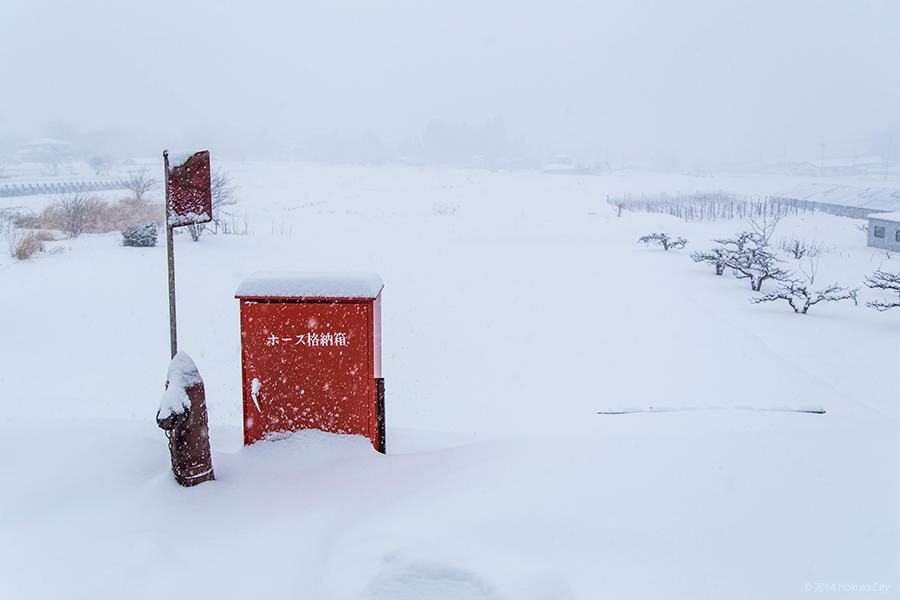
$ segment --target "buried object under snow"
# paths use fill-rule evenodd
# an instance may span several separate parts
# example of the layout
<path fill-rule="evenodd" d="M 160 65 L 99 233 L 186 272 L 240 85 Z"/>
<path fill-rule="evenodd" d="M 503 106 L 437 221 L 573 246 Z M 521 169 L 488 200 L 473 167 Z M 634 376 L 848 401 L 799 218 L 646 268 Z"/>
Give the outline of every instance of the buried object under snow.
<path fill-rule="evenodd" d="M 177 482 L 183 486 L 188 487 L 214 479 L 208 431 L 208 421 L 203 381 L 192 359 L 185 352 L 178 352 L 169 364 L 166 386 L 156 418 L 158 426 L 164 430 L 168 438 L 172 469 Z"/>

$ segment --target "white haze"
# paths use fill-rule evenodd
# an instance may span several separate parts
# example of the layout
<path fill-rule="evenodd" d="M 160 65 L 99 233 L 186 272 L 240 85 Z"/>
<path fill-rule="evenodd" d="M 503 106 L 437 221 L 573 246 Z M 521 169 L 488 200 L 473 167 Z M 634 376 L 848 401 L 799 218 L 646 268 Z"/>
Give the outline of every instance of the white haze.
<path fill-rule="evenodd" d="M 244 2 L 180 1 L 132 2 L 4 0 L 0 5 L 0 140 L 75 133 L 113 140 L 129 150 L 154 153 L 169 145 L 217 146 L 236 155 L 241 147 L 291 150 L 313 135 L 331 133 L 357 139 L 370 131 L 392 146 L 417 137 L 435 119 L 477 127 L 499 117 L 509 135 L 542 157 L 562 152 L 616 162 L 673 157 L 681 164 L 721 165 L 736 162 L 819 157 L 824 142 L 828 154 L 870 152 L 874 139 L 900 124 L 900 3 L 891 1 L 824 1 L 686 2 L 549 0 L 544 2 L 455 0 L 450 2 L 335 0 L 315 2 Z"/>

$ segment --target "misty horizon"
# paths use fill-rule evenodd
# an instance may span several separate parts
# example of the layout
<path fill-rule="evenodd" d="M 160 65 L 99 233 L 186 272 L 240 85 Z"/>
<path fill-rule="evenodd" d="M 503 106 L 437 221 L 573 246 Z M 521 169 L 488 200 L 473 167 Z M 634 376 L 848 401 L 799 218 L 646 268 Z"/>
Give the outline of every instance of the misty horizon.
<path fill-rule="evenodd" d="M 900 152 L 900 5 L 890 2 L 759 2 L 749 6 L 723 6 L 716 2 L 600 4 L 573 1 L 550 3 L 494 3 L 460 2 L 423 5 L 410 1 L 376 5 L 362 1 L 279 3 L 249 6 L 175 2 L 109 7 L 93 0 L 76 6 L 8 0 L 0 10 L 0 43 L 9 59 L 0 68 L 7 90 L 0 98 L 0 144 L 4 150 L 39 136 L 81 141 L 96 152 L 154 155 L 166 147 L 207 147 L 226 155 L 240 157 L 355 153 L 393 158 L 417 152 L 440 162 L 441 156 L 468 152 L 542 161 L 559 154 L 602 162 L 716 166 L 876 154 L 895 163 Z"/>

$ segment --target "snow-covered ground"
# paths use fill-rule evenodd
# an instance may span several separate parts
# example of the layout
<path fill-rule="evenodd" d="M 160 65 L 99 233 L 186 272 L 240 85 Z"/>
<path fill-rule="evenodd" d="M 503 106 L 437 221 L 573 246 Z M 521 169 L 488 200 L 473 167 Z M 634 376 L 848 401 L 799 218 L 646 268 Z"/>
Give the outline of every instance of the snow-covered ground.
<path fill-rule="evenodd" d="M 165 437 L 154 421 L 168 362 L 165 248 L 123 248 L 118 233 L 50 243 L 50 252 L 21 263 L 0 255 L 2 332 L 0 446 L 4 476 L 0 498 L 0 597 L 146 598 L 168 596 L 360 599 L 788 598 L 818 596 L 900 597 L 900 419 L 899 314 L 873 312 L 863 304 L 878 295 L 862 287 L 859 304 L 819 304 L 800 317 L 781 304 L 750 305 L 750 285 L 690 261 L 688 252 L 746 227 L 741 223 L 696 224 L 664 216 L 614 212 L 606 195 L 723 189 L 744 194 L 778 193 L 792 183 L 776 178 L 702 178 L 630 174 L 598 177 L 433 169 L 341 167 L 291 163 L 226 163 L 242 201 L 233 208 L 248 236 L 176 236 L 180 348 L 192 355 L 206 383 L 216 481 L 182 490 L 170 475 Z M 389 454 L 378 456 L 363 439 L 305 432 L 286 440 L 242 447 L 238 307 L 232 293 L 242 279 L 256 270 L 375 271 L 385 280 L 383 326 Z M 817 282 L 858 286 L 876 267 L 900 272 L 900 258 L 868 248 L 855 220 L 815 214 L 781 221 L 774 238 L 803 238 L 823 245 Z M 661 230 L 688 238 L 688 249 L 669 253 L 636 245 L 639 235 Z M 822 415 L 767 409 L 823 407 Z M 632 414 L 597 414 L 627 408 L 643 410 Z"/>

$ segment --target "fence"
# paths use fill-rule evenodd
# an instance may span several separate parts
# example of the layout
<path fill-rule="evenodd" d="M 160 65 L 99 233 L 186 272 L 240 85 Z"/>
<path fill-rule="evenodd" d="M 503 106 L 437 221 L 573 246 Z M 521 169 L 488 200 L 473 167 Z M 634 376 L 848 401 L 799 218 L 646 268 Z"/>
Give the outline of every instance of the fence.
<path fill-rule="evenodd" d="M 633 212 L 662 213 L 677 217 L 687 221 L 712 221 L 784 216 L 808 214 L 819 212 L 858 219 L 865 219 L 868 215 L 888 211 L 861 207 L 834 204 L 777 196 L 761 198 L 742 197 L 724 192 L 713 192 L 684 195 L 678 194 L 673 195 L 661 194 L 657 197 L 639 196 L 607 197 L 607 202 L 621 210 Z"/>
<path fill-rule="evenodd" d="M 118 178 L 117 180 L 66 182 L 27 183 L 19 184 L 7 184 L 0 186 L 0 197 L 13 197 L 46 194 L 80 193 L 85 192 L 122 189 L 127 189 L 126 182 Z"/>

